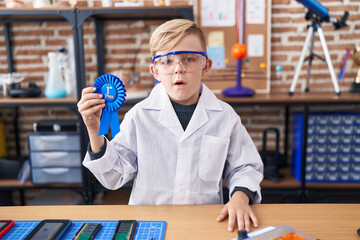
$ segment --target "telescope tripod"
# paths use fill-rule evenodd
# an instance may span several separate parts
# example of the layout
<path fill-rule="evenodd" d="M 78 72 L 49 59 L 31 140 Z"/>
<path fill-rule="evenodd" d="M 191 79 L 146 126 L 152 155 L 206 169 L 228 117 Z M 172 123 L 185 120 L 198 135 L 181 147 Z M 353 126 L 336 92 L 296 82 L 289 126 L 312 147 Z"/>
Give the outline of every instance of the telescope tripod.
<path fill-rule="evenodd" d="M 293 95 L 300 72 L 301 68 L 303 62 L 308 61 L 307 77 L 306 82 L 306 86 L 305 91 L 308 92 L 309 90 L 309 82 L 312 62 L 315 56 L 324 62 L 326 61 L 318 55 L 313 52 L 314 42 L 314 38 L 315 32 L 319 32 L 318 33 L 324 53 L 328 67 L 334 87 L 335 91 L 338 96 L 341 94 L 337 80 L 331 60 L 328 50 L 323 32 L 321 26 L 320 21 L 315 16 L 312 21 L 312 24 L 308 26 L 308 33 L 300 57 L 295 73 L 290 89 L 289 94 L 291 96 Z M 305 53 L 309 44 L 311 40 L 310 51 L 310 55 L 305 59 Z"/>

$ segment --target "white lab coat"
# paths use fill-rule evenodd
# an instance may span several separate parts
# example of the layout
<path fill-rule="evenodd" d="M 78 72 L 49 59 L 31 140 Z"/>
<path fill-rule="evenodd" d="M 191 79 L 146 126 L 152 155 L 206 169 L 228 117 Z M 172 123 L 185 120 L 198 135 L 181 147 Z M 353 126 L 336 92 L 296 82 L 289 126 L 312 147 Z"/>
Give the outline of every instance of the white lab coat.
<path fill-rule="evenodd" d="M 261 197 L 259 185 L 263 178 L 263 166 L 259 153 L 237 114 L 230 105 L 217 99 L 215 95 L 202 83 L 202 92 L 192 117 L 185 131 L 184 131 L 162 84 L 158 84 L 146 99 L 135 105 L 126 115 L 120 126 L 120 131 L 112 141 L 107 141 L 106 153 L 100 158 L 92 161 L 87 153 L 82 164 L 91 171 L 103 186 L 109 189 L 118 189 L 129 181 L 134 180 L 129 204 L 145 205 L 150 204 L 223 204 L 222 181 L 223 175 L 231 192 L 235 186 L 246 187 L 251 191 L 257 192 L 254 202 L 260 204 Z"/>

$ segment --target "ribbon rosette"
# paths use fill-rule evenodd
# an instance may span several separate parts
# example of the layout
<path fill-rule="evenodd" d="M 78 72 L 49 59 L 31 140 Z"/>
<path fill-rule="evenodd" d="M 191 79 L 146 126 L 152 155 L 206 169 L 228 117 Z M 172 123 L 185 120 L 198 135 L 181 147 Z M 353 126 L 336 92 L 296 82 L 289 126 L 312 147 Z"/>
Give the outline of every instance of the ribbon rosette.
<path fill-rule="evenodd" d="M 117 77 L 111 74 L 106 74 L 97 78 L 94 84 L 94 86 L 96 89 L 95 93 L 102 94 L 106 104 L 104 108 L 102 113 L 99 131 L 99 136 L 103 135 L 108 133 L 109 125 L 110 125 L 112 132 L 112 137 L 114 138 L 116 134 L 120 131 L 119 120 L 117 111 L 123 104 L 125 100 L 126 94 L 126 90 L 124 85 L 122 81 Z"/>

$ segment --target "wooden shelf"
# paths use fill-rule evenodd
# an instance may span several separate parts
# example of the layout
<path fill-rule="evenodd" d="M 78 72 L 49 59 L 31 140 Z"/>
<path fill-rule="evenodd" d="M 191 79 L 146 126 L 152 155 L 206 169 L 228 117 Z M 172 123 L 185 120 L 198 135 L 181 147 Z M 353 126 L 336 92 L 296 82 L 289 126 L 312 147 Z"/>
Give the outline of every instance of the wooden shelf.
<path fill-rule="evenodd" d="M 9 12 L 26 12 L 30 11 L 35 12 L 55 11 L 73 10 L 74 10 L 74 8 L 68 7 L 45 7 L 41 8 L 25 7 L 18 7 L 12 8 L 0 7 L 0 11 Z"/>
<path fill-rule="evenodd" d="M 309 189 L 321 189 L 319 188 L 326 189 L 360 189 L 360 183 L 343 183 L 329 182 L 325 182 L 323 183 L 306 183 L 306 188 Z"/>
<path fill-rule="evenodd" d="M 76 97 L 70 97 L 54 99 L 44 97 L 24 98 L 17 98 L 7 97 L 9 96 L 3 97 L 4 96 L 0 97 L 0 106 L 24 106 L 28 105 L 45 106 L 49 105 L 54 106 L 75 107 L 78 101 Z"/>
<path fill-rule="evenodd" d="M 80 184 L 35 184 L 35 185 L 28 181 L 24 183 L 21 183 L 19 180 L 15 179 L 0 179 L 0 188 L 20 188 L 18 189 L 25 188 L 35 188 L 52 187 L 50 188 L 56 187 L 60 188 L 64 187 L 68 188 L 69 187 L 81 187 L 84 185 Z"/>
<path fill-rule="evenodd" d="M 290 167 L 288 167 L 281 169 L 279 172 L 284 175 L 280 182 L 276 183 L 268 179 L 264 179 L 260 184 L 261 188 L 299 188 L 301 187 L 301 183 L 299 182 L 292 176 Z"/>
<path fill-rule="evenodd" d="M 280 173 L 284 174 L 284 176 L 279 183 L 276 183 L 270 180 L 266 179 L 264 179 L 261 183 L 261 187 L 264 188 L 300 188 L 301 184 L 297 179 L 292 176 L 290 167 L 286 168 L 282 169 L 281 168 Z M 306 182 L 306 188 L 309 189 L 360 189 L 360 183 L 342 183 L 330 182 L 316 183 L 312 183 Z"/>
<path fill-rule="evenodd" d="M 15 98 L 9 97 L 5 96 L 7 97 L 0 97 L 0 103 L 37 103 L 35 104 L 42 103 L 77 103 L 77 98 L 73 97 L 59 98 L 49 98 L 43 97 L 25 98 Z"/>
<path fill-rule="evenodd" d="M 284 175 L 280 182 L 276 183 L 268 179 L 264 179 L 260 184 L 261 188 L 266 189 L 264 188 L 271 189 L 281 188 L 294 189 L 299 189 L 301 188 L 301 184 L 296 178 L 292 176 L 290 167 L 282 168 L 279 172 Z M 314 183 L 310 183 L 306 182 L 306 188 L 309 189 L 360 189 L 360 183 L 338 183 L 334 182 Z M 223 187 L 227 187 L 227 186 L 224 180 L 223 181 Z"/>
<path fill-rule="evenodd" d="M 230 97 L 226 97 L 221 94 L 215 94 L 219 99 L 229 103 L 230 104 L 242 104 L 246 103 L 253 104 L 257 103 L 266 104 L 279 104 L 283 105 L 288 104 L 302 104 L 306 103 L 319 104 L 333 104 L 356 103 L 360 103 L 360 94 L 356 93 L 345 92 L 341 92 L 341 96 L 337 96 L 335 92 L 295 92 L 293 96 L 289 96 L 289 93 L 257 93 L 251 97 L 236 97 L 232 98 Z"/>
<path fill-rule="evenodd" d="M 300 188 L 301 186 L 301 184 L 291 175 L 291 171 L 289 167 L 287 167 L 285 168 L 280 170 L 280 173 L 284 175 L 284 176 L 279 183 L 276 183 L 270 180 L 266 179 L 263 180 L 260 185 L 262 189 L 263 188 Z M 227 187 L 224 178 L 222 182 L 223 183 L 223 187 Z"/>

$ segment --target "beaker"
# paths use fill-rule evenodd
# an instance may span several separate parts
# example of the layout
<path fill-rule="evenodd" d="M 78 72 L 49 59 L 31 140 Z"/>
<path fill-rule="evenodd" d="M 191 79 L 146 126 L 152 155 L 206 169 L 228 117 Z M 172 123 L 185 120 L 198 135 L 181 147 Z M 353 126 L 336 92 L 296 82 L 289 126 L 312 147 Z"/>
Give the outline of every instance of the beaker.
<path fill-rule="evenodd" d="M 61 98 L 66 97 L 67 94 L 63 77 L 59 68 L 59 64 L 57 60 L 57 53 L 55 52 L 50 52 L 48 53 L 49 63 L 49 73 L 48 78 L 46 84 L 45 92 L 44 93 L 47 98 Z"/>

